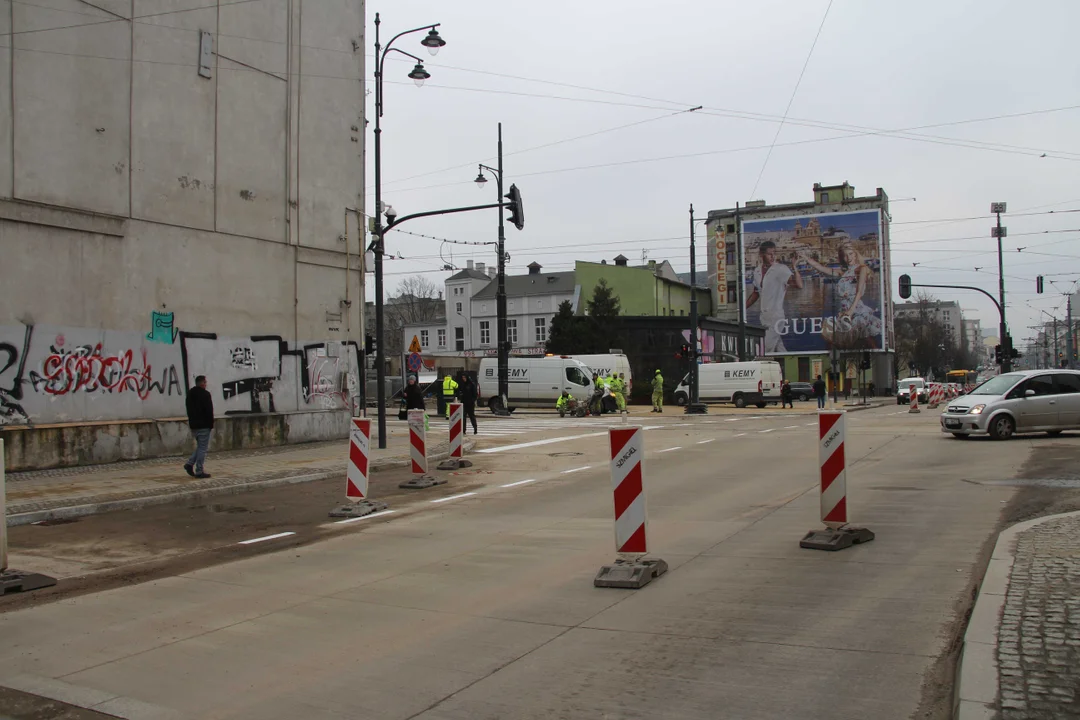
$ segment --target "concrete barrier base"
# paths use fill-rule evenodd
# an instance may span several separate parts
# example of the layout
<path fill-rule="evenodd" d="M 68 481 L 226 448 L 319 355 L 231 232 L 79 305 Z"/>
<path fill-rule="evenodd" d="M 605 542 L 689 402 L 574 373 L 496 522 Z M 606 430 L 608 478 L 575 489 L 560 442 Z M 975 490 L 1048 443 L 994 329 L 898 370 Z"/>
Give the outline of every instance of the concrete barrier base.
<path fill-rule="evenodd" d="M 56 585 L 57 579 L 42 574 L 22 572 L 14 570 L 5 570 L 0 575 L 0 596 L 10 592 L 26 592 Z"/>
<path fill-rule="evenodd" d="M 815 549 L 833 551 L 845 549 L 853 545 L 872 541 L 875 537 L 874 533 L 867 528 L 855 527 L 846 527 L 838 529 L 827 528 L 820 530 L 813 530 L 808 532 L 800 542 L 800 548 Z"/>
<path fill-rule="evenodd" d="M 398 488 L 409 489 L 424 489 L 447 483 L 446 479 L 424 475 L 412 478 L 399 484 Z"/>
<path fill-rule="evenodd" d="M 334 518 L 357 518 L 366 516 L 374 513 L 383 511 L 387 509 L 387 503 L 378 501 L 361 500 L 361 501 L 340 506 L 329 512 L 329 517 Z"/>
<path fill-rule="evenodd" d="M 594 587 L 607 587 L 631 589 L 638 589 L 648 584 L 654 579 L 666 573 L 668 569 L 667 563 L 661 559 L 640 559 L 634 560 L 618 559 L 612 564 L 602 566 L 594 580 Z"/>

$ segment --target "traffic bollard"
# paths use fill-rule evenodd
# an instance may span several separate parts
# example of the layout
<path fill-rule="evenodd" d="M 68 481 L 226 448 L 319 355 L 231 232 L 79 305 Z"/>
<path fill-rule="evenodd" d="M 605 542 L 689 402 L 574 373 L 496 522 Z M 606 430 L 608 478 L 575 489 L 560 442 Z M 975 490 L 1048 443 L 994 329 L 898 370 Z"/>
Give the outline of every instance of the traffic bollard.
<path fill-rule="evenodd" d="M 826 529 L 809 531 L 800 542 L 800 547 L 825 550 L 839 550 L 874 539 L 874 533 L 865 528 L 848 526 L 845 442 L 845 411 L 821 411 L 819 417 L 820 515 Z"/>
<path fill-rule="evenodd" d="M 350 441 L 349 460 L 346 478 L 346 498 L 350 502 L 330 511 L 329 516 L 348 518 L 361 517 L 385 510 L 388 505 L 384 502 L 374 502 L 369 499 L 370 448 L 371 420 L 366 418 L 352 418 L 352 427 L 350 431 Z"/>
<path fill-rule="evenodd" d="M 56 585 L 56 579 L 45 575 L 8 569 L 8 538 L 6 508 L 6 488 L 4 440 L 0 438 L 0 596 L 10 592 L 23 592 L 39 589 Z"/>

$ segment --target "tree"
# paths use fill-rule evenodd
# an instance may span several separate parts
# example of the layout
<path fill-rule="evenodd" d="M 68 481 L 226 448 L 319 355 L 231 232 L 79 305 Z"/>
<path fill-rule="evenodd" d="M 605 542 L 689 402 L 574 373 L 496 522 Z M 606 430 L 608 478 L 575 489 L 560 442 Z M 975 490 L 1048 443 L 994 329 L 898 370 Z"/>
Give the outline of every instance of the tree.
<path fill-rule="evenodd" d="M 949 335 L 944 324 L 937 319 L 933 309 L 937 299 L 928 293 L 920 291 L 916 297 L 916 315 L 895 319 L 895 344 L 898 371 L 913 368 L 916 375 L 924 377 L 931 374 L 942 379 L 949 369 L 972 369 L 970 353 L 965 350 L 963 339 L 955 340 Z"/>
<path fill-rule="evenodd" d="M 613 289 L 607 284 L 605 279 L 601 278 L 593 291 L 591 299 L 586 304 L 587 316 L 599 319 L 617 317 L 620 313 L 620 302 L 618 297 L 614 295 Z"/>
<path fill-rule="evenodd" d="M 433 323 L 445 315 L 445 307 L 438 286 L 423 276 L 417 275 L 405 279 L 397 287 L 397 294 L 388 298 L 384 307 L 384 331 L 385 353 L 391 357 L 402 354 L 406 346 L 403 335 L 405 326 L 424 323 Z"/>
<path fill-rule="evenodd" d="M 550 324 L 550 331 L 545 346 L 546 351 L 555 354 L 570 354 L 584 352 L 580 349 L 582 342 L 582 326 L 580 321 L 584 319 L 574 315 L 572 303 L 568 300 L 562 302 L 559 306 L 558 311 L 553 317 Z"/>
<path fill-rule="evenodd" d="M 558 312 L 552 319 L 550 331 L 546 345 L 546 351 L 555 354 L 603 354 L 619 344 L 618 339 L 619 335 L 610 319 L 618 317 L 620 310 L 620 303 L 618 298 L 604 280 L 600 281 L 594 289 L 592 297 L 586 304 L 588 316 L 575 315 L 570 300 L 560 304 Z"/>

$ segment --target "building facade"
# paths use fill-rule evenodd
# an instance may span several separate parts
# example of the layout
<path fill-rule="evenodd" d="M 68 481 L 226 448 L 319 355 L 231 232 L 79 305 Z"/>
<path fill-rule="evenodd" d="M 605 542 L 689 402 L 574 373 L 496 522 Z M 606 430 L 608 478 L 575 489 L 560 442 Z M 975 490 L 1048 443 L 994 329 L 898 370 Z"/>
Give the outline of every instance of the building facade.
<path fill-rule="evenodd" d="M 895 318 L 920 318 L 920 313 L 925 312 L 929 318 L 943 326 L 946 338 L 954 347 L 959 348 L 964 340 L 969 324 L 964 319 L 962 309 L 957 301 L 935 301 L 924 303 L 913 301 L 895 305 Z M 978 321 L 973 321 L 977 333 L 981 332 Z"/>
<path fill-rule="evenodd" d="M 878 389 L 889 387 L 894 377 L 893 304 L 887 281 L 891 274 L 888 195 L 879 187 L 874 195 L 859 197 L 848 182 L 835 186 L 813 185 L 813 201 L 773 205 L 757 200 L 738 207 L 710 211 L 707 216 L 708 268 L 713 316 L 726 322 L 759 325 L 765 329 L 764 355 L 780 362 L 787 380 L 808 381 L 831 370 L 839 374 L 845 388 L 874 383 Z M 862 368 L 868 358 L 870 368 Z"/>
<path fill-rule="evenodd" d="M 13 2 L 3 24 L 10 42 L 0 54 L 0 249 L 4 270 L 0 291 L 0 350 L 11 355 L 0 362 L 0 426 L 184 416 L 184 395 L 197 374 L 207 375 L 218 414 L 350 410 L 359 385 L 356 341 L 363 337 L 364 284 L 362 215 L 364 208 L 364 3 L 339 0 L 232 3 L 221 0 L 186 9 L 166 4 L 105 0 L 101 5 L 65 3 L 66 10 Z"/>

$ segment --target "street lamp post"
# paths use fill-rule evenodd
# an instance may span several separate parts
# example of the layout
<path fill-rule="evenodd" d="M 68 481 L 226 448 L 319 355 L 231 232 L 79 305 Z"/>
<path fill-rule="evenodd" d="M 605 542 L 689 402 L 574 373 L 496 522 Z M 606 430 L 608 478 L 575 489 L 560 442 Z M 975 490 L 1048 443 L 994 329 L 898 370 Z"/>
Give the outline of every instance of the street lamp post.
<path fill-rule="evenodd" d="M 698 305 L 696 283 L 695 217 L 692 203 L 689 208 L 690 220 L 690 347 L 690 396 L 685 410 L 685 414 L 702 414 L 707 413 L 707 407 L 699 401 L 698 328 Z"/>
<path fill-rule="evenodd" d="M 498 128 L 498 168 L 492 168 L 480 163 L 476 184 L 483 190 L 487 181 L 483 173 L 485 169 L 496 176 L 497 197 L 500 207 L 498 214 L 498 258 L 496 307 L 497 315 L 497 353 L 499 406 L 493 410 L 497 415 L 509 415 L 508 393 L 509 389 L 509 347 L 507 339 L 507 301 L 505 283 L 505 262 L 506 258 L 504 217 L 501 207 L 503 199 L 503 148 L 500 122 Z"/>
<path fill-rule="evenodd" d="M 1002 239 L 1007 236 L 1007 229 L 1001 225 L 1001 214 L 1006 212 L 1006 202 L 993 202 L 991 206 L 991 213 L 996 215 L 997 220 L 996 227 L 993 227 L 991 235 L 997 239 L 998 262 L 999 268 L 999 296 L 1000 318 L 999 332 L 1002 351 L 1001 373 L 1006 373 L 1012 370 L 1012 342 L 1008 335 L 1005 312 L 1006 303 L 1005 298 L 1005 289 L 1003 269 Z"/>
<path fill-rule="evenodd" d="M 392 47 L 393 43 L 402 36 L 427 30 L 429 34 L 420 42 L 434 56 L 445 43 L 437 31 L 439 23 L 423 26 L 398 33 L 383 48 L 380 43 L 380 14 L 375 14 L 375 124 L 374 134 L 375 152 L 374 168 L 375 191 L 375 209 L 370 248 L 374 254 L 375 302 L 376 367 L 378 418 L 378 445 L 380 449 L 386 449 L 386 413 L 385 364 L 383 256 L 385 252 L 381 179 L 381 118 L 383 114 L 383 73 L 386 57 L 392 50 L 416 61 L 416 66 L 407 74 L 419 87 L 430 76 L 419 57 Z"/>

